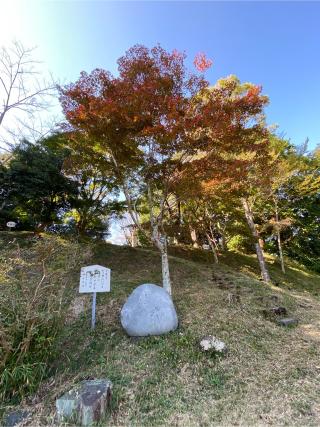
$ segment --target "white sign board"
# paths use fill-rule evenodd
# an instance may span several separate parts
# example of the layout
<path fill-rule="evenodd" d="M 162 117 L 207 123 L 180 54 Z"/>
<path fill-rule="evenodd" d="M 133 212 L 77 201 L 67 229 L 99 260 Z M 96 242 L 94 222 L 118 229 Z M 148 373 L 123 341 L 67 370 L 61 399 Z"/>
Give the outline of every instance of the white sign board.
<path fill-rule="evenodd" d="M 6 223 L 7 227 L 12 228 L 14 228 L 16 225 L 16 223 L 12 221 L 10 221 Z"/>
<path fill-rule="evenodd" d="M 90 266 L 84 267 L 81 268 L 79 293 L 83 293 L 109 292 L 110 292 L 110 276 L 111 270 L 105 267 L 97 265 Z"/>

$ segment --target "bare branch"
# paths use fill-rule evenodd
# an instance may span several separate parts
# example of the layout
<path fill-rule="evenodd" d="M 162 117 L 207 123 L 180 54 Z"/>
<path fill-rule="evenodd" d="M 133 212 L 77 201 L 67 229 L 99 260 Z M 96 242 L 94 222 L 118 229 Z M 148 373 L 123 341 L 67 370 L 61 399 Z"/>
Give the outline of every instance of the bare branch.
<path fill-rule="evenodd" d="M 7 129 L 3 127 L 5 118 L 9 113 L 16 111 L 19 116 L 13 116 L 15 126 L 19 131 L 19 125 L 16 127 L 16 122 L 22 124 L 22 122 L 26 123 L 31 120 L 35 113 L 43 110 L 49 107 L 48 97 L 55 95 L 56 85 L 53 80 L 50 82 L 41 78 L 41 72 L 36 68 L 40 63 L 32 58 L 34 48 L 25 48 L 21 43 L 14 41 L 11 46 L 0 48 L 0 98 L 4 101 L 0 108 L 0 129 L 2 129 L 2 134 L 7 132 Z M 1 142 L 8 147 L 10 144 L 3 135 L 0 135 Z M 12 130 L 9 134 L 14 132 Z"/>

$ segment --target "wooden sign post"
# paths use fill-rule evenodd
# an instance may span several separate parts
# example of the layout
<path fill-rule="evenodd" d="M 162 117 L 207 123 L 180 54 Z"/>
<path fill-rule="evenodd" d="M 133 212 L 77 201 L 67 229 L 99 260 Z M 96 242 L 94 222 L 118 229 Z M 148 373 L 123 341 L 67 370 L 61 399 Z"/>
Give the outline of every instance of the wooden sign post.
<path fill-rule="evenodd" d="M 81 267 L 79 293 L 93 293 L 92 304 L 92 311 L 91 328 L 94 329 L 95 327 L 96 311 L 96 296 L 97 292 L 110 292 L 110 280 L 111 270 L 105 267 L 97 265 L 91 265 L 93 266 Z"/>

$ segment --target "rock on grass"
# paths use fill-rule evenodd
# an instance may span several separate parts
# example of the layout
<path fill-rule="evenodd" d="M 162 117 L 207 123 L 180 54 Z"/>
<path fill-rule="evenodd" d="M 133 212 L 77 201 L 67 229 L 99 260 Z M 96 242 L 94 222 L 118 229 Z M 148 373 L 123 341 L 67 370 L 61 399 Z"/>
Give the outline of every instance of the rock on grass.
<path fill-rule="evenodd" d="M 200 342 L 200 346 L 203 351 L 212 351 L 218 354 L 223 354 L 227 353 L 227 348 L 226 344 L 222 341 L 218 339 L 213 336 L 209 335 L 210 336 L 203 337 Z"/>
<path fill-rule="evenodd" d="M 112 384 L 108 379 L 84 380 L 77 386 L 63 395 L 63 396 L 56 400 L 57 416 L 59 423 L 64 422 L 71 422 L 83 426 L 89 426 L 95 423 L 99 423 L 104 417 L 107 409 L 110 405 L 111 401 L 111 390 Z"/>
<path fill-rule="evenodd" d="M 280 326 L 289 327 L 296 326 L 298 324 L 298 320 L 293 318 L 285 318 L 277 320 L 277 322 Z"/>

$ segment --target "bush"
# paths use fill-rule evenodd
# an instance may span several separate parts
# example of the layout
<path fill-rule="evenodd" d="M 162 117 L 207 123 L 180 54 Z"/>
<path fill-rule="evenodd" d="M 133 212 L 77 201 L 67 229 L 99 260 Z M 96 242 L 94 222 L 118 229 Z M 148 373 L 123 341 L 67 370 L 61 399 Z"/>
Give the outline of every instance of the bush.
<path fill-rule="evenodd" d="M 231 250 L 239 251 L 247 253 L 252 252 L 253 248 L 252 242 L 250 238 L 246 236 L 238 234 L 234 234 L 227 242 L 227 247 L 230 251 Z"/>
<path fill-rule="evenodd" d="M 18 401 L 26 395 L 35 391 L 42 379 L 50 373 L 50 362 L 54 356 L 54 350 L 57 336 L 64 322 L 64 317 L 70 301 L 74 284 L 72 277 L 79 274 L 80 265 L 90 253 L 90 249 L 86 253 L 82 252 L 79 244 L 56 237 L 45 236 L 36 241 L 29 238 L 30 244 L 22 247 L 14 240 L 6 244 L 0 253 L 0 400 Z"/>

